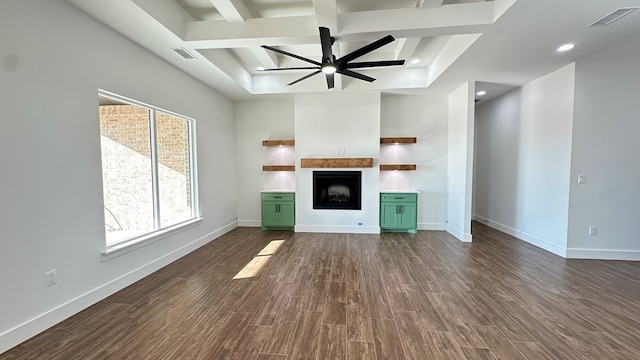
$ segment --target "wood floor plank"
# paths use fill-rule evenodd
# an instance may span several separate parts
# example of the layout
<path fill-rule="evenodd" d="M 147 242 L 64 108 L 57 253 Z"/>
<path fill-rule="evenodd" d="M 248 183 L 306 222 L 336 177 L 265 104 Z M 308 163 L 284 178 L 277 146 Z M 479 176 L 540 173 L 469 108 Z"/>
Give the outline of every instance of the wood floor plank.
<path fill-rule="evenodd" d="M 425 347 L 426 351 L 425 354 L 427 358 L 449 360 L 463 360 L 467 359 L 459 345 L 456 342 L 453 335 L 449 332 L 432 331 L 428 331 L 424 334 L 426 342 Z"/>
<path fill-rule="evenodd" d="M 353 342 L 349 341 L 347 344 L 347 360 L 375 360 L 376 358 L 375 346 L 373 343 L 365 342 Z"/>
<path fill-rule="evenodd" d="M 288 359 L 295 360 L 313 360 L 317 358 L 322 322 L 321 324 L 322 312 L 314 312 L 304 311 L 295 330 L 293 344 Z"/>
<path fill-rule="evenodd" d="M 406 359 L 401 343 L 401 340 L 397 331 L 394 320 L 382 319 L 375 318 L 371 320 L 372 322 L 372 328 L 377 358 L 379 360 L 402 360 Z"/>
<path fill-rule="evenodd" d="M 405 356 L 407 360 L 420 360 L 424 358 L 425 348 L 425 343 L 420 326 L 417 320 L 415 312 L 411 311 L 394 311 L 394 316 L 396 325 L 402 344 Z"/>
<path fill-rule="evenodd" d="M 378 319 L 392 319 L 393 315 L 382 279 L 380 278 L 366 278 L 366 286 L 370 317 Z"/>
<path fill-rule="evenodd" d="M 262 353 L 264 354 L 259 354 L 257 360 L 286 360 L 287 358 L 287 356 L 285 355 L 267 354 Z"/>
<path fill-rule="evenodd" d="M 318 354 L 317 359 L 345 360 L 347 355 L 346 354 L 347 349 L 346 344 L 346 325 L 323 324 L 321 330 Z"/>
<path fill-rule="evenodd" d="M 259 326 L 249 325 L 246 329 L 235 346 L 228 359 L 231 360 L 253 360 L 257 359 L 264 346 L 268 339 L 271 330 L 265 326 Z"/>
<path fill-rule="evenodd" d="M 496 358 L 502 360 L 509 360 L 524 359 L 524 357 L 497 327 L 491 326 L 475 326 L 474 328 L 476 332 L 483 340 L 487 347 Z"/>
<path fill-rule="evenodd" d="M 560 360 L 540 344 L 536 342 L 512 342 L 513 345 L 524 355 L 526 359 L 531 360 Z"/>
<path fill-rule="evenodd" d="M 415 312 L 417 321 L 419 322 L 421 328 L 425 330 L 442 331 L 448 331 L 448 329 L 437 311 L 429 300 L 421 286 L 412 286 L 407 291 L 407 296 Z"/>
<path fill-rule="evenodd" d="M 483 348 L 473 348 L 463 347 L 461 348 L 464 354 L 467 359 L 480 360 L 496 360 L 496 358 L 489 349 Z"/>
<path fill-rule="evenodd" d="M 284 355 L 288 354 L 291 348 L 296 328 L 302 315 L 303 307 L 303 297 L 288 296 L 281 308 L 272 326 L 272 331 L 268 342 L 264 347 L 264 353 L 273 354 L 280 354 Z"/>
<path fill-rule="evenodd" d="M 325 305 L 323 312 L 322 324 L 347 325 L 346 315 L 347 311 L 346 298 L 346 282 L 339 282 L 331 281 L 327 283 L 327 291 Z"/>
<path fill-rule="evenodd" d="M 366 291 L 366 287 L 364 284 L 360 284 L 360 286 L 348 288 L 346 294 L 346 311 L 347 333 L 347 340 L 353 342 L 373 342 L 373 339 L 371 327 L 371 319 L 369 315 L 369 308 Z"/>

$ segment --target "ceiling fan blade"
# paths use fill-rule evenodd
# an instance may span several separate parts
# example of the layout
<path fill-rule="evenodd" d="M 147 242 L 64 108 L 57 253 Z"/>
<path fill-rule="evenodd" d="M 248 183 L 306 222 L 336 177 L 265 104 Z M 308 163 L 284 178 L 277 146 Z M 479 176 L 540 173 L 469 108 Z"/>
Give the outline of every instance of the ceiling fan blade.
<path fill-rule="evenodd" d="M 332 73 L 330 74 L 325 74 L 326 76 L 326 78 L 328 89 L 330 89 L 334 88 L 334 74 Z"/>
<path fill-rule="evenodd" d="M 335 61 L 338 66 L 343 66 L 350 61 L 362 56 L 381 47 L 394 41 L 394 36 L 388 35 L 370 44 L 364 46 L 344 56 Z"/>
<path fill-rule="evenodd" d="M 319 63 L 313 60 L 294 54 L 285 51 L 272 47 L 264 45 L 261 46 L 261 47 L 278 53 L 298 59 L 307 62 L 311 63 L 318 66 L 321 66 L 321 63 Z"/>
<path fill-rule="evenodd" d="M 322 72 L 321 70 L 318 70 L 314 72 L 304 76 L 286 85 L 293 85 L 308 78 L 318 74 Z"/>
<path fill-rule="evenodd" d="M 406 60 L 390 60 L 386 61 L 378 61 L 362 62 L 348 63 L 343 67 L 348 69 L 359 68 L 375 67 L 390 66 L 404 65 L 405 61 Z"/>
<path fill-rule="evenodd" d="M 330 35 L 330 30 L 325 27 L 319 27 L 319 31 L 322 50 L 322 63 L 333 63 L 333 59 L 332 48 L 333 40 Z"/>
<path fill-rule="evenodd" d="M 348 76 L 352 77 L 369 82 L 373 82 L 377 79 L 355 72 L 347 69 L 340 69 L 336 71 L 338 72 L 337 73 Z"/>
<path fill-rule="evenodd" d="M 257 70 L 261 72 L 264 71 L 273 71 L 292 70 L 302 70 L 321 69 L 317 66 L 313 66 L 315 67 L 295 67 L 275 68 L 271 68 L 259 70 Z"/>

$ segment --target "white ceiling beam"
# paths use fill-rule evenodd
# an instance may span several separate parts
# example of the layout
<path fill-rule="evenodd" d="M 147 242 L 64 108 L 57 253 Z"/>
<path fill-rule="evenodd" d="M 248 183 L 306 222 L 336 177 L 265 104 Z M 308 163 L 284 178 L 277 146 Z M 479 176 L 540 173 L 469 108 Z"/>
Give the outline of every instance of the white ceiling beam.
<path fill-rule="evenodd" d="M 251 74 L 226 50 L 218 49 L 199 50 L 200 54 L 213 64 L 221 71 L 238 84 L 245 89 L 249 91 L 252 89 L 252 79 Z"/>
<path fill-rule="evenodd" d="M 225 21 L 205 21 L 189 22 L 185 23 L 186 30 L 184 40 L 187 44 L 201 48 L 233 48 L 266 45 L 305 44 L 318 42 L 318 29 L 316 25 L 314 16 L 298 16 L 294 17 L 264 18 L 248 19 L 243 23 L 229 23 Z M 290 31 L 295 28 L 295 32 Z"/>
<path fill-rule="evenodd" d="M 325 27 L 329 28 L 331 34 L 337 33 L 339 31 L 338 26 L 337 0 L 313 0 L 313 7 L 318 27 Z"/>
<path fill-rule="evenodd" d="M 228 23 L 243 23 L 247 20 L 252 18 L 250 12 L 242 0 L 209 0 Z M 254 55 L 262 67 L 267 68 L 271 68 L 278 67 L 278 61 L 276 55 L 258 46 L 249 47 L 250 52 Z"/>
<path fill-rule="evenodd" d="M 395 59 L 404 59 L 408 61 L 410 57 L 412 57 L 422 38 L 420 37 L 414 37 L 412 38 L 404 38 L 399 40 L 399 44 L 395 53 Z"/>
<path fill-rule="evenodd" d="M 276 68 L 280 65 L 277 57 L 275 53 L 256 46 L 249 47 L 249 49 L 253 54 L 256 58 L 262 67 L 267 68 Z"/>
<path fill-rule="evenodd" d="M 421 8 L 425 9 L 428 8 L 436 8 L 442 6 L 444 0 L 423 0 L 421 1 L 419 0 L 418 7 Z"/>
<path fill-rule="evenodd" d="M 383 10 L 357 12 L 337 14 L 340 27 L 340 35 L 356 33 L 369 33 L 398 32 L 398 37 L 411 37 L 412 32 L 416 36 L 440 35 L 438 29 L 446 29 L 448 33 L 457 27 L 464 27 L 491 24 L 494 22 L 494 2 L 480 2 L 476 3 L 461 4 L 454 6 L 444 6 L 436 8 L 422 9 L 410 8 Z M 432 33 L 425 33 L 425 30 L 432 30 Z M 410 36 L 400 36 L 406 33 Z"/>
<path fill-rule="evenodd" d="M 184 22 L 194 20 L 178 3 L 174 2 L 147 0 L 133 0 L 127 4 L 123 0 L 121 2 L 129 7 L 133 4 L 137 5 L 142 10 L 167 29 L 179 37 L 184 36 Z"/>
<path fill-rule="evenodd" d="M 242 0 L 209 0 L 227 22 L 243 22 L 252 17 L 248 9 Z"/>

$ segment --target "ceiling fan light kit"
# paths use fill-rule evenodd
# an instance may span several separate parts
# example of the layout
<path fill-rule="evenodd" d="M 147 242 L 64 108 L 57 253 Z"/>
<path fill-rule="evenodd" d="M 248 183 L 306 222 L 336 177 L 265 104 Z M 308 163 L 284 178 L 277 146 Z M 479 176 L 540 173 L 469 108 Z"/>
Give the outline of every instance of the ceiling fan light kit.
<path fill-rule="evenodd" d="M 319 31 L 322 50 L 322 62 L 318 62 L 307 58 L 272 47 L 262 44 L 262 48 L 301 60 L 314 65 L 315 66 L 265 69 L 261 71 L 271 71 L 294 70 L 307 69 L 316 70 L 286 85 L 292 85 L 320 73 L 324 73 L 326 78 L 328 89 L 334 88 L 334 73 L 336 73 L 369 82 L 375 81 L 376 79 L 366 75 L 350 70 L 351 69 L 375 67 L 394 66 L 404 65 L 405 60 L 370 61 L 366 62 L 350 62 L 394 41 L 393 36 L 388 35 L 374 42 L 357 49 L 338 59 L 336 59 L 332 52 L 332 46 L 335 39 L 331 37 L 329 29 L 325 27 L 320 27 Z"/>

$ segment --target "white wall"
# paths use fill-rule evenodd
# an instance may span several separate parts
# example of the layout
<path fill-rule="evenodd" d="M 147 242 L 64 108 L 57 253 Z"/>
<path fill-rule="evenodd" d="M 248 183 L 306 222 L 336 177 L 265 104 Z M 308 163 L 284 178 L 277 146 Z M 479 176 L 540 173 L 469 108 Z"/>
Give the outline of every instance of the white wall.
<path fill-rule="evenodd" d="M 418 96 L 400 95 L 383 95 L 381 106 L 381 137 L 417 137 L 417 144 L 405 145 L 389 145 L 381 146 L 380 163 L 408 163 L 417 165 L 417 171 L 380 171 L 380 189 L 415 189 L 419 191 L 418 212 L 418 230 L 445 230 L 447 201 L 446 197 L 447 157 L 448 97 L 444 95 L 422 95 Z"/>
<path fill-rule="evenodd" d="M 573 115 L 574 64 L 571 64 L 478 107 L 476 114 L 477 143 L 475 193 L 475 218 L 512 235 L 564 257 L 566 246 L 571 153 L 571 138 Z"/>
<path fill-rule="evenodd" d="M 300 166 L 300 158 L 329 157 L 370 157 L 375 159 L 374 168 L 351 169 L 362 171 L 362 210 L 314 210 L 312 202 L 312 172 L 319 169 L 296 169 L 296 231 L 313 232 L 379 233 L 379 169 L 378 165 L 380 128 L 380 92 L 348 93 L 336 94 L 322 94 L 300 95 L 295 97 L 295 113 L 296 165 Z M 345 155 L 336 155 L 336 148 L 345 148 Z"/>
<path fill-rule="evenodd" d="M 447 231 L 462 241 L 468 242 L 472 241 L 471 228 L 471 219 L 473 172 L 474 130 L 474 100 L 475 84 L 465 83 L 449 95 L 448 129 L 447 188 Z"/>
<path fill-rule="evenodd" d="M 230 101 L 60 0 L 4 1 L 0 3 L 0 164 L 2 170 L 0 193 L 0 353 L 189 252 L 236 225 L 236 187 L 234 154 L 233 105 Z M 100 252 L 105 246 L 102 198 L 98 112 L 98 92 L 100 88 L 196 118 L 198 170 L 203 221 L 185 230 L 133 251 L 103 262 Z M 58 284 L 44 287 L 44 272 L 57 269 Z"/>
<path fill-rule="evenodd" d="M 576 66 L 575 97 L 575 113 L 573 133 L 568 239 L 568 257 L 640 260 L 640 222 L 637 217 L 640 212 L 640 162 L 638 158 L 640 147 L 638 136 L 640 132 L 640 38 L 634 37 L 601 53 L 579 60 Z M 576 181 L 578 174 L 586 174 L 587 182 L 579 186 Z M 588 226 L 598 226 L 597 236 L 588 236 Z"/>
<path fill-rule="evenodd" d="M 262 165 L 289 165 L 295 163 L 295 147 L 262 147 L 262 140 L 273 140 L 294 139 L 294 99 L 270 99 L 258 101 L 242 101 L 236 102 L 235 109 L 236 135 L 236 148 L 238 191 L 238 226 L 261 227 L 260 190 L 275 189 L 295 189 L 295 172 L 262 172 Z"/>

